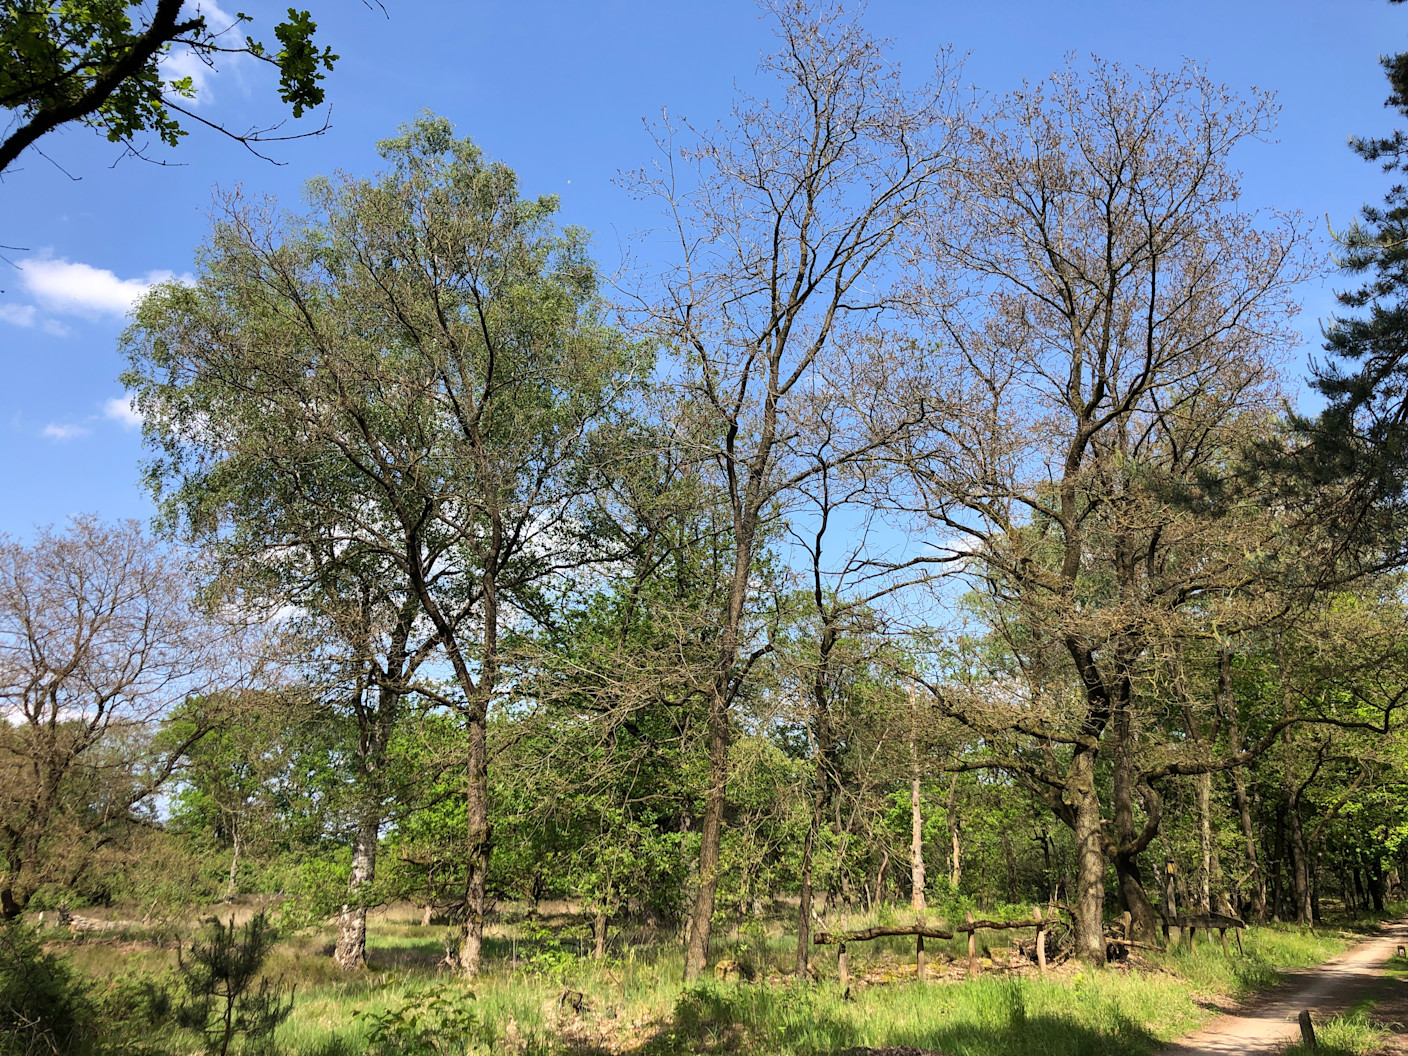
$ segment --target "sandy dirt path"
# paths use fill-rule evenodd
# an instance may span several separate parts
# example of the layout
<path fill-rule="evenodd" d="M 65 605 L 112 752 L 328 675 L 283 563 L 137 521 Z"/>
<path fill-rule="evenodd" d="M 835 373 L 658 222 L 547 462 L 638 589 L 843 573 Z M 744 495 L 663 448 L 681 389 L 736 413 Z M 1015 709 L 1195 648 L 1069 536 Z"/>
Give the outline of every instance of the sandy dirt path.
<path fill-rule="evenodd" d="M 1303 1009 L 1309 1009 L 1315 1020 L 1341 1012 L 1365 998 L 1388 998 L 1391 1005 L 1402 995 L 1385 993 L 1385 987 L 1402 988 L 1407 984 L 1385 979 L 1381 969 L 1400 944 L 1408 944 L 1408 921 L 1386 925 L 1381 933 L 1315 968 L 1292 974 L 1287 980 L 1237 1012 L 1223 1016 L 1161 1050 L 1159 1056 L 1239 1056 L 1276 1053 L 1300 1038 L 1298 1016 Z"/>

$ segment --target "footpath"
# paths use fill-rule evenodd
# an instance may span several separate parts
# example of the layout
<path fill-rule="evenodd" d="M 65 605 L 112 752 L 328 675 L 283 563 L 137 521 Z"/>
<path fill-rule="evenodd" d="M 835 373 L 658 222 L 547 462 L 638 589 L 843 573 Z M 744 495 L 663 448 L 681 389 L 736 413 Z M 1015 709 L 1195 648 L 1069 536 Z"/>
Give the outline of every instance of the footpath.
<path fill-rule="evenodd" d="M 1387 1052 L 1408 1055 L 1408 981 L 1387 978 L 1383 973 L 1384 964 L 1395 954 L 1398 946 L 1408 944 L 1408 920 L 1385 925 L 1380 933 L 1317 967 L 1294 973 L 1283 983 L 1252 1000 L 1236 1012 L 1221 1017 L 1161 1050 L 1159 1056 L 1246 1056 L 1277 1053 L 1301 1038 L 1298 1018 L 1302 1010 L 1309 1010 L 1317 1023 L 1366 999 L 1375 999 L 1374 1017 L 1391 1025 L 1394 1034 Z"/>

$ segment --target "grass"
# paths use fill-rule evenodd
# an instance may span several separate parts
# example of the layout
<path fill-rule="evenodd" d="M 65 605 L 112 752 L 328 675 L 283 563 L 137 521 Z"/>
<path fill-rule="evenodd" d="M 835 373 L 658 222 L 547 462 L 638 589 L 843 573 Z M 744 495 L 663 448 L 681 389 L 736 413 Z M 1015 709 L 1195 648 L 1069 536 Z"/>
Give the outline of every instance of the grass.
<path fill-rule="evenodd" d="M 529 926 L 500 928 L 486 946 L 488 969 L 472 984 L 478 1051 L 536 1056 L 557 1053 L 681 1056 L 695 1052 L 817 1056 L 868 1046 L 914 1046 L 956 1056 L 1092 1056 L 1152 1053 L 1164 1042 L 1193 1029 L 1229 1001 L 1274 984 L 1284 971 L 1315 965 L 1356 941 L 1351 931 L 1276 925 L 1248 930 L 1245 956 L 1225 957 L 1215 943 L 1201 942 L 1196 952 L 1153 953 L 1132 965 L 1087 969 L 1068 965 L 1046 976 L 1006 969 L 1002 945 L 977 979 L 961 982 L 967 941 L 929 944 L 932 981 L 920 985 L 913 978 L 913 946 L 901 938 L 851 946 L 851 992 L 838 986 L 834 951 L 817 948 L 815 985 L 797 985 L 790 976 L 795 940 L 776 922 L 731 930 L 714 945 L 713 958 L 737 960 L 747 981 L 710 981 L 687 988 L 682 985 L 682 955 L 674 942 L 628 947 L 601 963 L 589 960 L 574 924 L 567 938 Z M 389 915 L 373 919 L 369 931 L 368 970 L 349 978 L 331 964 L 329 933 L 296 935 L 280 944 L 267 968 L 298 986 L 294 1014 L 279 1030 L 279 1047 L 292 1056 L 343 1056 L 367 1051 L 368 1018 L 411 1000 L 431 986 L 460 990 L 457 979 L 436 969 L 452 931 Z M 63 943 L 85 971 L 99 978 L 159 976 L 175 958 L 171 946 L 156 948 L 115 935 Z M 1324 1024 L 1323 1041 L 1355 1053 L 1372 1024 L 1366 1015 Z"/>
<path fill-rule="evenodd" d="M 1331 1018 L 1315 1026 L 1316 1046 L 1313 1050 L 1300 1042 L 1285 1050 L 1283 1056 L 1354 1056 L 1368 1056 L 1381 1051 L 1390 1032 L 1371 1017 L 1373 1001 L 1364 1001 L 1345 1013 Z"/>

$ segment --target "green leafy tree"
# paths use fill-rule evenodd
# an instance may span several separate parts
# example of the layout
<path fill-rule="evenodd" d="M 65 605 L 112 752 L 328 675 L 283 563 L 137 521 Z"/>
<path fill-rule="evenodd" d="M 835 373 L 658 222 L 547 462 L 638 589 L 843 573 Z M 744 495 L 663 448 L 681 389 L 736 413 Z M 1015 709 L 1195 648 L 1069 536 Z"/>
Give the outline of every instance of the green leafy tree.
<path fill-rule="evenodd" d="M 311 216 L 287 217 L 235 195 L 204 250 L 195 287 L 168 285 L 147 298 L 127 339 L 133 369 L 127 376 L 160 454 L 150 467 L 157 491 L 181 516 L 187 488 L 208 492 L 207 479 L 228 471 L 234 488 L 268 495 L 269 514 L 277 520 L 291 493 L 327 543 L 321 561 L 338 576 L 319 587 L 358 613 L 358 590 L 393 577 L 399 603 L 370 627 L 389 641 L 393 665 L 370 679 L 379 693 L 417 693 L 459 713 L 467 731 L 465 932 L 459 959 L 468 974 L 479 970 L 489 850 L 487 723 L 509 657 L 501 640 L 513 620 L 544 620 L 557 584 L 591 555 L 576 515 L 585 485 L 579 469 L 593 432 L 644 367 L 637 350 L 604 322 L 584 232 L 554 226 L 555 197 L 521 200 L 513 171 L 488 159 L 445 120 L 425 116 L 379 146 L 389 168 L 378 177 L 317 180 L 310 185 Z M 432 652 L 454 678 L 444 692 L 409 677 Z M 352 693 L 366 685 L 352 667 Z M 194 516 L 219 514 L 196 504 Z"/>
<path fill-rule="evenodd" d="M 193 13 L 183 0 L 159 0 L 153 5 L 124 0 L 6 0 L 0 7 L 0 105 L 11 114 L 11 126 L 0 145 L 0 173 L 46 134 L 72 122 L 84 124 L 136 154 L 143 149 L 134 139 L 148 132 L 172 147 L 186 134 L 181 118 L 212 128 L 256 151 L 259 143 L 294 137 L 274 134 L 278 126 L 238 134 L 195 114 L 190 107 L 197 90 L 191 75 L 168 80 L 160 63 L 174 48 L 184 50 L 211 68 L 221 58 L 243 54 L 275 68 L 279 76 L 279 96 L 297 118 L 324 101 L 323 77 L 339 57 L 312 41 L 317 27 L 307 12 L 289 8 L 287 19 L 273 27 L 278 50 L 240 33 L 253 19 L 240 12 L 232 26 L 215 25 L 197 6 Z"/>

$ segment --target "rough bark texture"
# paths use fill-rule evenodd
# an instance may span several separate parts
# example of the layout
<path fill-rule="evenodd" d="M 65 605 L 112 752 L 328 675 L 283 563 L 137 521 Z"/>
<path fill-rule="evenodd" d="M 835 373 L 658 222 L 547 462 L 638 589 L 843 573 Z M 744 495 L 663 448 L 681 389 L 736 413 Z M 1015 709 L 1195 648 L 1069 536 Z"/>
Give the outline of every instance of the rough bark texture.
<path fill-rule="evenodd" d="M 470 717 L 468 726 L 469 746 L 467 765 L 466 817 L 467 821 L 465 920 L 462 929 L 459 956 L 461 970 L 468 976 L 477 975 L 482 965 L 482 949 L 486 902 L 486 880 L 490 854 L 490 830 L 488 808 L 486 722 L 482 710 Z"/>
<path fill-rule="evenodd" d="M 334 960 L 343 970 L 354 970 L 364 967 L 366 962 L 366 931 L 367 907 L 358 901 L 359 892 L 374 880 L 380 822 L 379 813 L 369 812 L 360 821 L 353 846 L 351 873 L 348 886 L 349 902 L 343 905 L 339 917 L 339 930 L 334 952 Z"/>
<path fill-rule="evenodd" d="M 1095 757 L 1093 752 L 1078 750 L 1072 761 L 1067 787 L 1067 795 L 1072 811 L 1077 863 L 1076 893 L 1071 905 L 1074 926 L 1076 955 L 1088 963 L 1101 964 L 1105 963 L 1105 946 L 1103 934 L 1103 915 L 1106 859 L 1103 853 L 1099 803 L 1095 787 L 1094 767 Z"/>
<path fill-rule="evenodd" d="M 1198 815 L 1199 859 L 1197 898 L 1199 907 L 1205 914 L 1211 910 L 1213 860 L 1211 802 L 1211 774 L 1205 773 L 1194 777 L 1196 810 Z"/>

